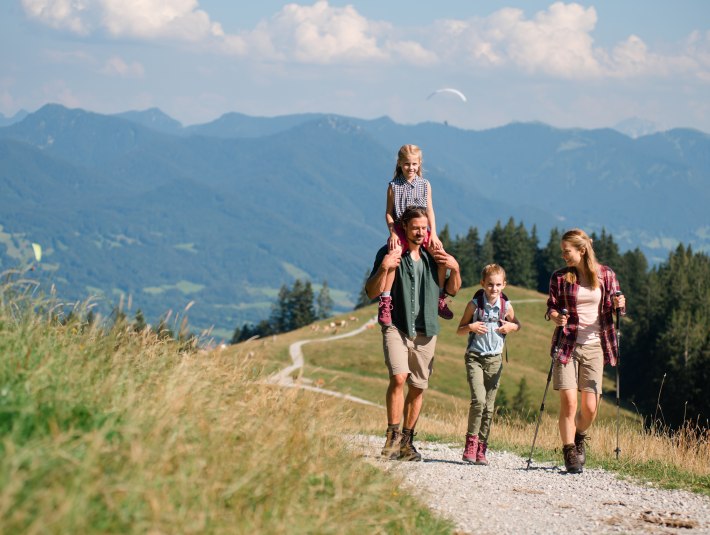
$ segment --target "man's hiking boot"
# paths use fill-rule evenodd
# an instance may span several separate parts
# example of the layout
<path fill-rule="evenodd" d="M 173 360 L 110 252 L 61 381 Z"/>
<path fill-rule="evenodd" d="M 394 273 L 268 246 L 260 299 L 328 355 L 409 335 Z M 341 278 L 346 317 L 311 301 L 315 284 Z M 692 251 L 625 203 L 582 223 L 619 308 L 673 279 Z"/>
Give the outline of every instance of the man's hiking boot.
<path fill-rule="evenodd" d="M 478 435 L 470 435 L 466 434 L 466 441 L 464 450 L 462 460 L 471 463 L 476 463 L 478 447 Z"/>
<path fill-rule="evenodd" d="M 392 300 L 391 296 L 381 296 L 379 299 L 378 322 L 381 326 L 387 327 L 392 325 L 392 321 L 391 312 L 393 307 L 392 304 Z"/>
<path fill-rule="evenodd" d="M 489 463 L 486 457 L 487 446 L 486 442 L 479 441 L 476 455 L 476 459 L 475 464 L 478 465 L 488 465 Z"/>
<path fill-rule="evenodd" d="M 401 439 L 398 459 L 402 461 L 422 461 L 422 456 L 416 449 L 413 444 L 413 439 L 415 435 L 413 430 L 403 430 Z"/>
<path fill-rule="evenodd" d="M 454 315 L 452 311 L 449 308 L 446 301 L 446 296 L 447 295 L 443 294 L 439 296 L 438 305 L 438 315 L 442 318 L 448 320 L 453 319 Z"/>
<path fill-rule="evenodd" d="M 387 428 L 386 435 L 386 442 L 381 453 L 382 457 L 390 459 L 396 459 L 399 457 L 400 449 L 400 443 L 402 434 L 398 428 Z"/>
<path fill-rule="evenodd" d="M 564 459 L 565 467 L 568 473 L 582 473 L 583 469 L 582 465 L 579 460 L 577 453 L 575 444 L 567 444 L 563 446 L 563 455 Z"/>
<path fill-rule="evenodd" d="M 587 438 L 586 434 L 575 433 L 574 442 L 575 447 L 577 455 L 579 461 L 582 466 L 586 463 L 586 443 Z"/>

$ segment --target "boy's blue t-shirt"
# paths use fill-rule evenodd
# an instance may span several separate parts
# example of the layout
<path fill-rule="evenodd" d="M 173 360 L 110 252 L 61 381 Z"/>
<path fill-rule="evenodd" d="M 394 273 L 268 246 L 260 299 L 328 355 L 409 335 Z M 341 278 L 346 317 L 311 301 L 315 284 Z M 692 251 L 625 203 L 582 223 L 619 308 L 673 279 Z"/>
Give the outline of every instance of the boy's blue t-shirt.
<path fill-rule="evenodd" d="M 498 323 L 500 319 L 500 296 L 492 306 L 484 297 L 484 305 L 483 310 L 477 310 L 472 322 L 481 321 L 487 324 L 488 330 L 486 334 L 477 334 L 471 333 L 468 346 L 466 351 L 472 351 L 482 355 L 494 355 L 501 354 L 504 346 L 504 336 L 494 330 L 499 327 Z M 476 303 L 474 299 L 474 307 Z"/>

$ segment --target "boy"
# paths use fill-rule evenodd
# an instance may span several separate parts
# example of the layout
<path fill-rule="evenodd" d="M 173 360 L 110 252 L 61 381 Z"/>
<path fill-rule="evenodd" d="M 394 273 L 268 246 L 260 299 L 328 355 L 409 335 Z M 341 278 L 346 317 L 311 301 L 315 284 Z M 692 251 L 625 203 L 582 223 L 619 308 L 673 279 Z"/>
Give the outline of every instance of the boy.
<path fill-rule="evenodd" d="M 502 353 L 506 333 L 520 330 L 520 324 L 516 317 L 512 306 L 503 292 L 506 285 L 505 269 L 496 264 L 489 264 L 483 268 L 480 283 L 482 287 L 467 305 L 457 330 L 458 335 L 469 335 L 465 361 L 471 397 L 465 448 L 462 459 L 467 462 L 480 465 L 489 465 L 486 458 L 487 444 L 497 391 L 502 370 Z"/>

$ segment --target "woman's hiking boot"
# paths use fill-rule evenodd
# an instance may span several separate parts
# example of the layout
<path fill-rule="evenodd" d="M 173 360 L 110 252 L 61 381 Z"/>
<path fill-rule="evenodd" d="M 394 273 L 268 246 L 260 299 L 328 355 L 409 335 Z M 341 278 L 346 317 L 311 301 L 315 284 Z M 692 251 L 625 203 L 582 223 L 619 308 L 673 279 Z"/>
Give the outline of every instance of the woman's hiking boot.
<path fill-rule="evenodd" d="M 390 459 L 398 459 L 400 452 L 400 443 L 402 435 L 398 427 L 388 427 L 386 434 L 386 441 L 381 453 L 382 457 Z"/>
<path fill-rule="evenodd" d="M 413 439 L 415 435 L 414 430 L 404 429 L 402 431 L 399 453 L 398 459 L 402 461 L 422 461 L 422 456 L 416 449 L 413 444 Z"/>
<path fill-rule="evenodd" d="M 392 326 L 392 321 L 391 312 L 393 307 L 392 304 L 392 300 L 391 296 L 380 296 L 379 300 L 378 321 L 379 324 L 385 327 Z"/>
<path fill-rule="evenodd" d="M 579 460 L 577 453 L 576 447 L 574 443 L 570 444 L 563 445 L 563 455 L 564 459 L 565 467 L 568 473 L 582 473 L 583 469 L 582 465 Z"/>
<path fill-rule="evenodd" d="M 472 435 L 466 434 L 466 441 L 464 450 L 462 460 L 469 463 L 476 463 L 477 457 L 478 448 L 478 444 L 479 444 L 477 435 Z"/>
<path fill-rule="evenodd" d="M 487 450 L 487 443 L 479 440 L 478 445 L 475 464 L 478 465 L 488 465 L 489 463 L 485 455 Z"/>
<path fill-rule="evenodd" d="M 452 311 L 449 308 L 446 301 L 446 293 L 441 293 L 438 300 L 438 314 L 441 318 L 449 320 L 453 319 L 454 315 Z"/>
<path fill-rule="evenodd" d="M 586 443 L 587 438 L 586 434 L 575 433 L 574 444 L 576 449 L 577 455 L 579 461 L 582 466 L 586 463 Z"/>

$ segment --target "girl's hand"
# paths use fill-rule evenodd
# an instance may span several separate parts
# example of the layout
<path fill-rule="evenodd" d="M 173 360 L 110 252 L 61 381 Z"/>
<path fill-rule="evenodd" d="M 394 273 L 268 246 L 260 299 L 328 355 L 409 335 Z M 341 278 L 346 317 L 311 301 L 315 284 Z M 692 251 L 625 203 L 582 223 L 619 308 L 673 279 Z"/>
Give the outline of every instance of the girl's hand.
<path fill-rule="evenodd" d="M 432 233 L 430 236 L 429 243 L 429 248 L 432 250 L 436 250 L 443 249 L 443 245 L 441 241 L 439 239 L 437 235 Z"/>
<path fill-rule="evenodd" d="M 498 329 L 497 327 L 496 332 L 505 335 L 511 332 L 516 331 L 517 331 L 517 324 L 503 320 L 502 319 L 502 324 Z"/>
<path fill-rule="evenodd" d="M 471 323 L 467 326 L 469 327 L 469 331 L 474 333 L 477 334 L 486 334 L 488 331 L 487 325 L 483 322 L 477 322 Z"/>
<path fill-rule="evenodd" d="M 389 251 L 392 251 L 396 249 L 401 247 L 401 243 L 397 235 L 392 233 L 388 239 L 388 247 Z"/>

